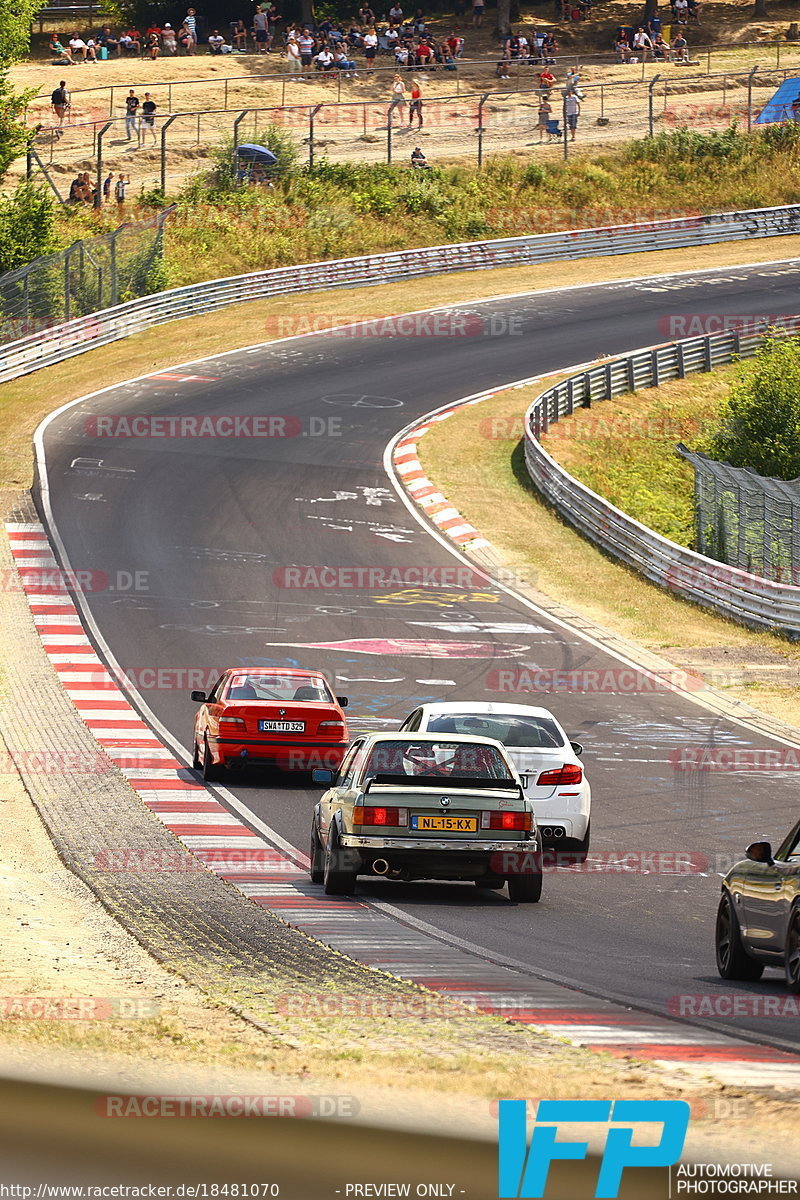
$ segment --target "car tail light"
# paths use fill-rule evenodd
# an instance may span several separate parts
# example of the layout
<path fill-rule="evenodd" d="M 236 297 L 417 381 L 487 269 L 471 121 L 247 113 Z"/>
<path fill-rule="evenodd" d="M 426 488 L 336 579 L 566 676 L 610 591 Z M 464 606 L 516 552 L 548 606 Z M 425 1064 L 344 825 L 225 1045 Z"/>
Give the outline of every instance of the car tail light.
<path fill-rule="evenodd" d="M 333 728 L 344 731 L 344 722 L 336 720 L 332 720 L 330 721 L 321 721 L 318 726 L 319 729 L 326 728 Z"/>
<path fill-rule="evenodd" d="M 386 826 L 408 826 L 408 809 L 397 807 L 369 806 L 355 806 L 353 810 L 353 823 L 357 825 Z"/>
<path fill-rule="evenodd" d="M 224 724 L 244 727 L 245 723 L 244 719 L 239 717 L 222 716 L 218 719 L 220 725 Z"/>
<path fill-rule="evenodd" d="M 581 765 L 568 763 L 559 768 L 544 772 L 539 776 L 537 782 L 538 786 L 554 786 L 573 785 L 581 783 L 583 776 Z"/>
<path fill-rule="evenodd" d="M 486 829 L 512 831 L 530 831 L 532 822 L 531 813 L 527 811 L 484 811 L 481 815 L 481 828 Z"/>

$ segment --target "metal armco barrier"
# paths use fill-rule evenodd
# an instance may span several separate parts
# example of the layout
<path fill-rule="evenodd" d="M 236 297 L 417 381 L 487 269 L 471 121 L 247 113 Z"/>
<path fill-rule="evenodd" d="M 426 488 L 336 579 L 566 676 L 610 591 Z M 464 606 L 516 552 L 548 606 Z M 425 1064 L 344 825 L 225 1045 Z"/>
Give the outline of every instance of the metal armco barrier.
<path fill-rule="evenodd" d="M 687 339 L 625 355 L 569 377 L 540 394 L 528 408 L 525 420 L 525 457 L 528 474 L 539 491 L 567 521 L 598 546 L 655 583 L 685 598 L 748 626 L 772 629 L 796 640 L 800 637 L 800 587 L 774 582 L 698 554 L 664 538 L 616 508 L 566 472 L 543 448 L 538 437 L 560 418 L 597 402 L 729 363 L 736 357 L 752 357 L 762 336 L 728 333 Z"/>
<path fill-rule="evenodd" d="M 0 353 L 0 383 L 175 319 L 215 311 L 232 304 L 294 293 L 369 284 L 387 283 L 457 271 L 537 264 L 585 257 L 622 254 L 800 233 L 800 204 L 669 220 L 424 248 L 373 255 L 280 268 L 209 281 L 148 296 L 49 328 L 7 345 Z"/>

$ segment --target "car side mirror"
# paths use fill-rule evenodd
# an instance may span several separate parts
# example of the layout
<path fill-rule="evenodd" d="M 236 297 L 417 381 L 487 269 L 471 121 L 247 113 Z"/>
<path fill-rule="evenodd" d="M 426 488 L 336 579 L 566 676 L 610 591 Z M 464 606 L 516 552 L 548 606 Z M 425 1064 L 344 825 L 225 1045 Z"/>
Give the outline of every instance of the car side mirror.
<path fill-rule="evenodd" d="M 746 858 L 751 861 L 765 863 L 769 865 L 773 863 L 772 849 L 770 841 L 756 841 L 747 846 L 745 853 Z"/>
<path fill-rule="evenodd" d="M 340 706 L 340 707 L 344 708 L 348 707 L 348 697 L 344 696 L 336 696 L 337 702 Z"/>
<path fill-rule="evenodd" d="M 193 690 L 191 693 L 191 701 L 198 703 L 205 703 L 207 699 L 206 693 L 201 690 Z"/>
<path fill-rule="evenodd" d="M 317 784 L 332 785 L 334 778 L 334 772 L 328 769 L 318 769 L 320 768 L 312 770 L 312 781 Z"/>
<path fill-rule="evenodd" d="M 579 742 L 571 741 L 570 744 L 575 755 L 579 757 L 583 755 L 584 749 L 583 745 Z"/>

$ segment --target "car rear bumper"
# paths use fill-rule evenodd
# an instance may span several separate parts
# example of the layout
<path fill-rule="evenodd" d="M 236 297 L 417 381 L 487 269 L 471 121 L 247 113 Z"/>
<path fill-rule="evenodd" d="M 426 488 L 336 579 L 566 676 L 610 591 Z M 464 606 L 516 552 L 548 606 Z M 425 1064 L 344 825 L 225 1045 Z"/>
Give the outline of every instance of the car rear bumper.
<path fill-rule="evenodd" d="M 539 848 L 536 838 L 515 841 L 501 840 L 484 841 L 451 839 L 419 839 L 376 836 L 348 835 L 340 835 L 339 841 L 342 846 L 356 849 L 417 851 L 423 853 L 434 851 L 451 851 L 459 853 L 494 853 L 500 851 L 506 852 L 527 853 L 535 852 Z"/>
<path fill-rule="evenodd" d="M 339 770 L 349 743 L 343 742 L 313 741 L 301 742 L 280 742 L 254 738 L 209 738 L 219 759 L 226 767 L 271 765 L 287 769 L 309 771 L 317 768 Z"/>

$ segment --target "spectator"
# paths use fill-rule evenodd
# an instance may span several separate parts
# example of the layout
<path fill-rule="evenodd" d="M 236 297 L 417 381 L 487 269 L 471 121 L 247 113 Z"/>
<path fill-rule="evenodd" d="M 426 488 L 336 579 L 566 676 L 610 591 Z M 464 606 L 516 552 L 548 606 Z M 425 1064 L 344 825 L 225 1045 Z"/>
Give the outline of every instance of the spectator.
<path fill-rule="evenodd" d="M 256 52 L 259 54 L 266 54 L 269 50 L 269 20 L 267 14 L 263 9 L 261 4 L 258 4 L 253 15 L 253 33 L 256 44 Z"/>
<path fill-rule="evenodd" d="M 530 49 L 527 37 L 525 35 L 523 31 L 517 36 L 518 56 L 519 60 L 523 62 L 528 62 L 530 55 Z"/>
<path fill-rule="evenodd" d="M 409 65 L 409 60 L 410 56 L 408 47 L 404 44 L 399 44 L 395 50 L 395 63 L 399 66 L 405 67 Z"/>
<path fill-rule="evenodd" d="M 134 89 L 130 89 L 128 95 L 125 100 L 126 110 L 125 118 L 126 140 L 131 142 L 134 133 L 137 133 L 137 119 L 140 102 L 135 93 Z"/>
<path fill-rule="evenodd" d="M 497 62 L 496 69 L 496 77 L 501 80 L 510 80 L 509 72 L 509 59 L 504 57 Z"/>
<path fill-rule="evenodd" d="M 472 24 L 473 28 L 479 28 L 482 24 L 485 6 L 484 4 L 484 0 L 472 0 Z"/>
<path fill-rule="evenodd" d="M 159 58 L 161 40 L 160 33 L 154 29 L 148 35 L 148 49 L 151 61 L 155 61 Z"/>
<path fill-rule="evenodd" d="M 113 171 L 110 171 L 103 182 L 102 193 L 104 203 L 110 202 L 112 185 L 114 177 Z"/>
<path fill-rule="evenodd" d="M 581 104 L 574 92 L 570 92 L 565 96 L 563 105 L 564 109 L 565 124 L 570 134 L 570 140 L 575 141 L 578 120 L 581 110 Z"/>
<path fill-rule="evenodd" d="M 401 118 L 404 118 L 406 102 L 405 97 L 405 86 L 400 75 L 396 73 L 393 80 L 392 87 L 392 97 L 388 111 L 387 117 L 387 121 L 390 126 L 392 125 L 394 108 L 400 107 L 401 111 Z"/>
<path fill-rule="evenodd" d="M 688 6 L 688 18 L 690 22 L 694 21 L 699 24 L 700 14 L 700 5 L 697 0 L 687 0 Z"/>
<path fill-rule="evenodd" d="M 663 61 L 667 59 L 669 52 L 669 48 L 659 31 L 652 37 L 653 56 L 655 60 Z"/>
<path fill-rule="evenodd" d="M 224 43 L 224 39 L 216 28 L 208 38 L 209 52 L 213 55 L 221 55 Z"/>
<path fill-rule="evenodd" d="M 314 60 L 317 69 L 326 77 L 333 69 L 335 62 L 334 54 L 327 47 L 323 46 L 316 56 Z"/>
<path fill-rule="evenodd" d="M 185 32 L 185 39 L 183 43 L 186 49 L 187 55 L 194 55 L 196 49 L 198 37 L 196 9 L 189 7 L 183 21 L 183 29 Z"/>
<path fill-rule="evenodd" d="M 113 37 L 109 26 L 105 25 L 102 29 L 98 36 L 97 41 L 100 46 L 105 48 L 109 56 L 113 54 L 120 57 L 120 47 L 119 40 Z"/>
<path fill-rule="evenodd" d="M 378 36 L 373 26 L 371 26 L 363 38 L 363 42 L 366 68 L 368 71 L 374 69 L 375 59 L 377 53 L 378 41 Z"/>
<path fill-rule="evenodd" d="M 277 22 L 282 19 L 281 15 L 274 3 L 270 3 L 267 9 L 268 29 L 269 36 L 268 45 L 270 50 L 275 36 Z"/>
<path fill-rule="evenodd" d="M 673 16 L 677 24 L 688 24 L 688 0 L 673 0 L 672 7 Z"/>
<path fill-rule="evenodd" d="M 98 60 L 98 56 L 97 52 L 99 47 L 94 39 L 90 37 L 86 42 L 86 51 L 87 61 L 92 61 L 96 63 Z"/>
<path fill-rule="evenodd" d="M 462 55 L 464 47 L 464 39 L 458 36 L 453 29 L 446 40 L 447 45 L 453 58 L 456 59 Z"/>
<path fill-rule="evenodd" d="M 120 46 L 124 49 L 126 53 L 141 54 L 141 35 L 134 27 L 124 33 L 120 38 Z"/>
<path fill-rule="evenodd" d="M 345 51 L 342 47 L 338 47 L 334 52 L 334 59 L 336 68 L 345 71 L 350 78 L 356 78 L 357 74 L 355 61 L 349 59 Z"/>
<path fill-rule="evenodd" d="M 51 53 L 57 60 L 53 65 L 76 65 L 72 56 L 70 50 L 64 48 L 60 42 L 56 33 L 53 33 L 49 42 L 49 49 Z"/>
<path fill-rule="evenodd" d="M 286 54 L 289 74 L 301 73 L 301 55 L 299 46 L 297 40 L 294 36 L 290 36 L 287 43 Z"/>
<path fill-rule="evenodd" d="M 422 131 L 423 123 L 423 101 L 421 85 L 418 77 L 412 77 L 410 94 L 409 115 L 409 128 L 413 127 L 415 115 L 418 120 L 418 129 Z"/>
<path fill-rule="evenodd" d="M 425 34 L 425 18 L 423 8 L 418 8 L 416 11 L 412 20 L 412 29 L 419 35 Z"/>
<path fill-rule="evenodd" d="M 162 47 L 165 55 L 170 56 L 174 56 L 177 52 L 177 41 L 176 34 L 170 23 L 166 23 L 162 31 Z"/>
<path fill-rule="evenodd" d="M 688 45 L 686 40 L 681 31 L 679 30 L 672 42 L 671 46 L 673 61 L 677 63 L 688 63 Z"/>
<path fill-rule="evenodd" d="M 229 31 L 229 38 L 234 51 L 242 53 L 246 52 L 247 34 L 246 26 L 243 21 L 241 19 L 230 22 Z"/>
<path fill-rule="evenodd" d="M 155 116 L 157 105 L 152 99 L 150 92 L 144 92 L 144 101 L 141 107 L 141 117 L 139 125 L 139 146 L 144 145 L 145 134 L 149 132 L 152 136 L 154 146 L 157 142 L 155 127 Z"/>
<path fill-rule="evenodd" d="M 556 78 L 546 65 L 544 69 L 539 75 L 539 87 L 541 91 L 549 92 L 554 86 L 556 82 Z"/>
<path fill-rule="evenodd" d="M 651 37 L 653 40 L 657 34 L 662 34 L 662 21 L 656 10 L 647 23 L 647 31 Z"/>
<path fill-rule="evenodd" d="M 615 42 L 615 50 L 618 62 L 628 63 L 630 59 L 631 50 L 627 40 L 627 36 L 624 31 L 620 31 Z"/>
<path fill-rule="evenodd" d="M 86 43 L 76 31 L 69 41 L 69 46 L 71 54 L 74 60 L 85 62 L 87 59 L 87 48 Z"/>
<path fill-rule="evenodd" d="M 61 80 L 58 87 L 52 92 L 51 99 L 51 105 L 58 122 L 57 137 L 62 136 L 63 130 L 64 119 L 70 108 L 70 96 L 67 90 L 65 81 Z"/>
<path fill-rule="evenodd" d="M 542 49 L 545 64 L 555 65 L 557 59 L 558 47 L 555 37 L 552 33 L 547 33 L 543 38 Z"/>
<path fill-rule="evenodd" d="M 425 155 L 420 147 L 415 147 L 411 154 L 411 166 L 415 169 L 430 169 L 430 168 Z"/>
<path fill-rule="evenodd" d="M 647 62 L 648 53 L 652 54 L 653 47 L 651 39 L 641 25 L 637 30 L 634 36 L 632 48 L 638 58 L 643 62 Z"/>
<path fill-rule="evenodd" d="M 398 2 L 395 2 L 390 9 L 388 15 L 389 21 L 394 25 L 400 25 L 403 20 L 403 11 Z"/>
<path fill-rule="evenodd" d="M 430 66 L 434 70 L 436 69 L 431 66 L 435 56 L 434 51 L 428 43 L 427 39 L 423 39 L 416 47 L 415 54 L 417 64 L 424 68 Z"/>
<path fill-rule="evenodd" d="M 539 136 L 539 143 L 542 143 L 544 136 L 547 131 L 547 126 L 552 114 L 552 108 L 548 96 L 545 92 L 539 99 L 537 125 Z"/>
<path fill-rule="evenodd" d="M 375 25 L 376 19 L 375 14 L 367 2 L 362 4 L 358 11 L 358 20 L 361 25 L 369 27 Z"/>
<path fill-rule="evenodd" d="M 114 190 L 115 197 L 118 207 L 125 206 L 127 189 L 130 183 L 130 178 L 120 173 L 117 179 Z"/>
<path fill-rule="evenodd" d="M 304 76 L 309 76 L 312 68 L 313 55 L 315 44 L 315 39 L 306 25 L 297 40 L 300 49 L 302 72 Z"/>

